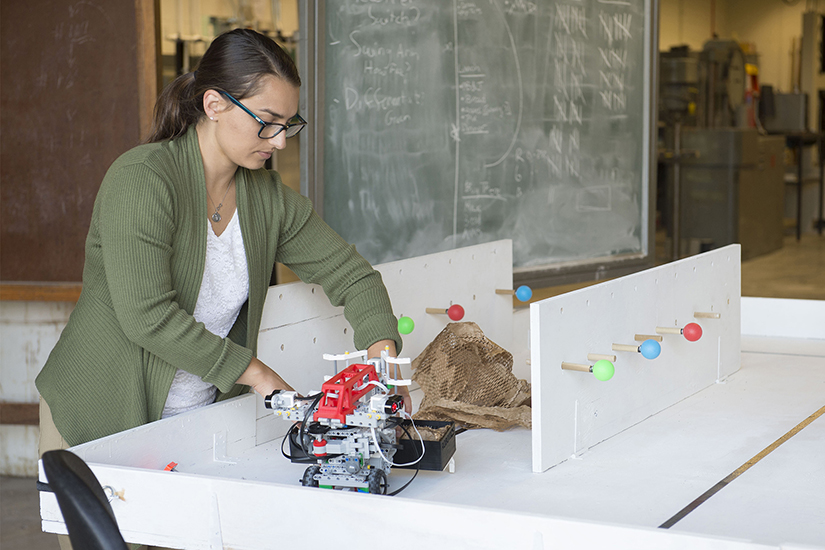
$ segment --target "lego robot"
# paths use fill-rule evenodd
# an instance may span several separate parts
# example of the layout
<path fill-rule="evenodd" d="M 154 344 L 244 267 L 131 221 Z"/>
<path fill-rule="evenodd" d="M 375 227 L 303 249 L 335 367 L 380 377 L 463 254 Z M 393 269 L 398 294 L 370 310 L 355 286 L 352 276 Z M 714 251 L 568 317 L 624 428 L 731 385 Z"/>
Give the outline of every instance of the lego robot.
<path fill-rule="evenodd" d="M 297 423 L 290 432 L 291 459 L 295 462 L 313 462 L 303 474 L 302 485 L 306 486 L 354 490 L 376 494 L 386 494 L 388 485 L 387 479 L 396 450 L 396 428 L 399 419 L 396 413 L 404 410 L 403 397 L 391 394 L 391 386 L 409 385 L 412 381 L 393 379 L 390 375 L 390 367 L 410 363 L 410 359 L 390 357 L 385 349 L 380 357 L 348 365 L 325 382 L 320 392 L 304 397 L 293 391 L 277 391 L 266 397 L 265 404 L 277 417 Z M 367 357 L 366 351 L 353 354 L 335 355 L 324 354 L 324 359 L 337 362 Z"/>

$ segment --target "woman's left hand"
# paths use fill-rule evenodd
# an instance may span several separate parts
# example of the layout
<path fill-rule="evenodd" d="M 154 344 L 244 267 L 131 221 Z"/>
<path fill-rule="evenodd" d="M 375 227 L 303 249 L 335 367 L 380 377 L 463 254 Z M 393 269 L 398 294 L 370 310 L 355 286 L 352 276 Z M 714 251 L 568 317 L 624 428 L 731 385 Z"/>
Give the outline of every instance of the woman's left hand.
<path fill-rule="evenodd" d="M 392 340 L 382 340 L 371 345 L 368 349 L 368 358 L 372 358 L 381 357 L 381 351 L 386 350 L 391 357 L 396 357 L 397 355 L 395 342 Z M 407 386 L 395 386 L 395 393 L 402 396 L 404 400 L 404 409 L 408 415 L 412 413 L 412 400 Z M 395 379 L 400 379 L 404 376 L 401 372 L 400 366 L 396 366 L 397 371 L 394 375 Z"/>
<path fill-rule="evenodd" d="M 396 394 L 402 396 L 404 400 L 404 409 L 407 414 L 410 415 L 412 414 L 412 400 L 407 386 L 396 386 L 395 389 Z"/>

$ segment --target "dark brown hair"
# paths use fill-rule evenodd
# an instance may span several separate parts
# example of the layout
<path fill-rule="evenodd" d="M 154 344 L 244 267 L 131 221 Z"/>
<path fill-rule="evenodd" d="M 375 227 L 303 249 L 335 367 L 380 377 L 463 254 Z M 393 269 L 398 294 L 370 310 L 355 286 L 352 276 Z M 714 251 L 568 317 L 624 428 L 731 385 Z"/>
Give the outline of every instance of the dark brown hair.
<path fill-rule="evenodd" d="M 203 108 L 203 94 L 210 89 L 226 92 L 239 99 L 255 94 L 262 78 L 270 74 L 298 87 L 301 83 L 297 68 L 292 58 L 270 38 L 250 29 L 236 29 L 219 35 L 208 48 L 195 71 L 179 76 L 162 91 L 155 106 L 152 133 L 146 142 L 151 143 L 174 138 L 182 135 L 205 114 Z"/>

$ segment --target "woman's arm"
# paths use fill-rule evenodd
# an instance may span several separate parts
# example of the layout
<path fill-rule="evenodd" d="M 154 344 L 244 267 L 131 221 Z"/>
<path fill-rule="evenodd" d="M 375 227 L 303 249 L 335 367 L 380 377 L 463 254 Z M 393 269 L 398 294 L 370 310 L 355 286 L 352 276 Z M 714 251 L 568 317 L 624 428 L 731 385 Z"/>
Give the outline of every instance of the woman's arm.
<path fill-rule="evenodd" d="M 237 382 L 251 387 L 262 396 L 266 397 L 276 390 L 294 391 L 292 387 L 287 383 L 275 372 L 254 356 L 249 365 Z M 382 340 L 368 347 L 368 358 L 380 357 L 382 351 L 386 349 L 390 356 L 395 357 L 395 342 L 391 340 Z M 412 404 L 407 386 L 397 386 L 395 389 L 397 394 L 403 396 L 406 413 L 411 414 Z M 404 375 L 400 371 L 400 367 L 396 367 L 390 374 L 394 379 L 399 379 Z"/>
<path fill-rule="evenodd" d="M 288 384 L 275 372 L 258 359 L 253 357 L 249 365 L 242 375 L 238 379 L 236 383 L 249 386 L 262 396 L 266 397 L 276 390 L 282 390 L 293 391 L 293 388 Z"/>
<path fill-rule="evenodd" d="M 378 341 L 391 340 L 398 352 L 402 346 L 402 341 L 397 329 L 397 320 L 393 314 L 390 299 L 379 273 L 349 244 L 336 233 L 313 211 L 308 199 L 281 185 L 283 198 L 281 234 L 276 259 L 291 268 L 304 282 L 320 284 L 333 306 L 344 306 L 344 315 L 354 330 L 354 344 L 359 349 L 366 349 Z"/>

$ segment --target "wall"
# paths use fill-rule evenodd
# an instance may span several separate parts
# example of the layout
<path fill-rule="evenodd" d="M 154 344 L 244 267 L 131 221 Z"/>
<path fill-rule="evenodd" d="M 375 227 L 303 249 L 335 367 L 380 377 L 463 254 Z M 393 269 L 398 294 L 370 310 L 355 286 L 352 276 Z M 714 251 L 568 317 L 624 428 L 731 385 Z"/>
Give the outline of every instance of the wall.
<path fill-rule="evenodd" d="M 726 0 L 722 6 L 728 21 L 727 34 L 741 41 L 755 43 L 759 54 L 760 83 L 773 85 L 775 90 L 786 92 L 792 91 L 792 56 L 794 39 L 798 42 L 802 33 L 802 15 L 806 10 L 806 2 L 799 2 L 792 6 L 778 0 Z"/>
<path fill-rule="evenodd" d="M 235 26 L 247 26 L 265 33 L 279 29 L 286 36 L 290 36 L 298 30 L 298 15 L 297 0 L 236 0 L 231 2 L 224 0 L 161 0 L 161 41 L 163 55 L 174 55 L 175 51 L 174 37 L 180 34 L 185 37 L 201 36 L 208 40 L 213 37 L 214 29 L 209 20 L 211 16 L 233 20 Z M 198 55 L 202 54 L 208 44 L 203 42 L 193 46 L 193 54 Z"/>
<path fill-rule="evenodd" d="M 0 277 L 3 281 L 80 282 L 82 273 L 84 245 L 95 196 L 108 167 L 121 153 L 139 143 L 148 118 L 142 108 L 154 94 L 155 72 L 154 47 L 148 56 L 144 44 L 155 36 L 145 23 L 154 20 L 153 5 L 147 0 L 112 2 L 104 0 L 30 0 L 26 2 L 1 2 L 0 7 L 0 109 L 3 115 L 0 136 L 0 201 L 3 205 L 3 215 L 0 219 Z"/>
<path fill-rule="evenodd" d="M 725 31 L 724 10 L 720 9 L 720 0 L 659 0 L 660 20 L 659 41 L 660 51 L 668 51 L 672 46 L 689 45 L 691 50 L 701 50 L 704 44 L 712 35 L 712 27 L 723 37 Z"/>
<path fill-rule="evenodd" d="M 51 302 L 0 301 L 0 401 L 7 403 L 38 403 L 39 397 L 34 382 L 64 327 L 74 306 L 73 303 Z M 39 427 L 35 426 L 0 424 L 0 474 L 18 476 L 37 476 Z"/>
<path fill-rule="evenodd" d="M 715 29 L 721 39 L 730 38 L 754 44 L 759 55 L 760 82 L 773 85 L 776 90 L 791 92 L 793 39 L 799 40 L 802 33 L 802 14 L 808 9 L 818 9 L 822 13 L 825 3 L 800 1 L 793 5 L 777 0 L 660 0 L 660 51 L 666 51 L 673 46 L 686 44 L 693 50 L 701 50 L 704 42 L 711 38 L 712 19 L 715 13 Z"/>

